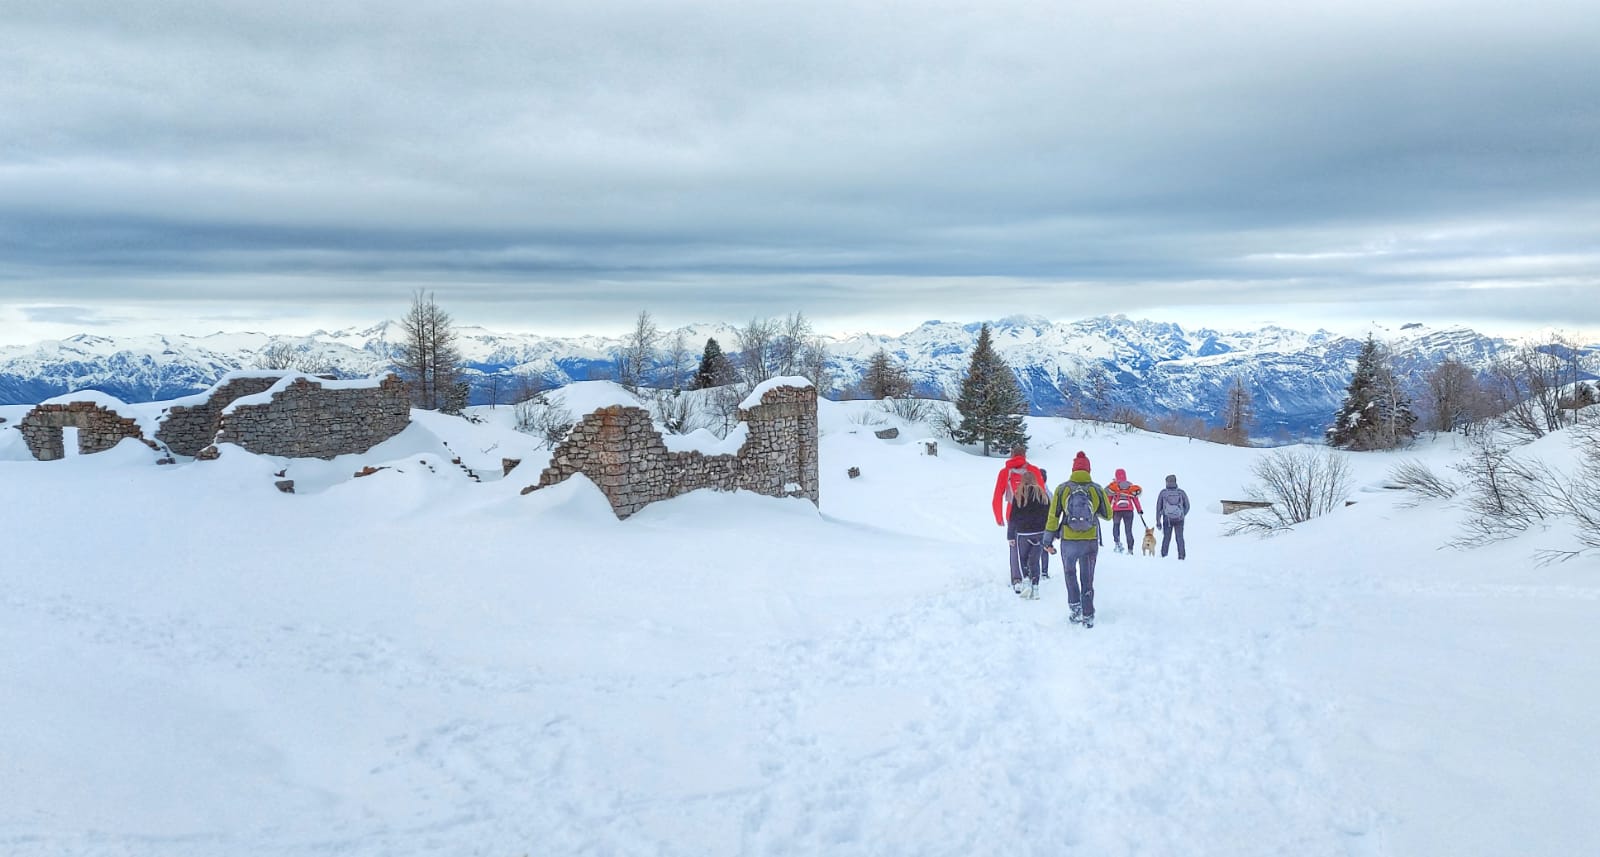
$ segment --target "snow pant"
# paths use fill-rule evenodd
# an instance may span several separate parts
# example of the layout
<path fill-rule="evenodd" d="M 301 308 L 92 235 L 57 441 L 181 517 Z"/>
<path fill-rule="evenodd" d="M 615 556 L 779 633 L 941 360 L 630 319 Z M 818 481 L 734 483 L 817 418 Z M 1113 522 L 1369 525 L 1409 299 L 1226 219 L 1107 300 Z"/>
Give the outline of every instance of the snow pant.
<path fill-rule="evenodd" d="M 1175 533 L 1176 537 L 1178 557 L 1181 560 L 1185 558 L 1186 550 L 1184 536 L 1184 520 L 1166 521 L 1163 530 L 1163 537 L 1160 556 L 1164 557 L 1168 556 L 1169 545 Z"/>
<path fill-rule="evenodd" d="M 1064 576 L 1069 598 L 1069 607 L 1080 607 L 1084 616 L 1093 616 L 1095 612 L 1093 602 L 1094 594 L 1093 583 L 1099 545 L 1095 540 L 1085 539 L 1081 540 L 1060 540 L 1058 549 L 1063 560 Z"/>
<path fill-rule="evenodd" d="M 1115 542 L 1120 548 L 1124 543 L 1123 533 L 1126 533 L 1125 543 L 1128 551 L 1132 553 L 1134 546 L 1133 526 L 1134 510 L 1113 511 L 1112 528 Z"/>
<path fill-rule="evenodd" d="M 1044 552 L 1043 546 L 1044 533 L 1016 534 L 1013 555 L 1020 569 L 1020 579 L 1025 579 L 1037 586 L 1049 556 Z M 1014 570 L 1013 584 L 1019 582 L 1018 571 Z"/>

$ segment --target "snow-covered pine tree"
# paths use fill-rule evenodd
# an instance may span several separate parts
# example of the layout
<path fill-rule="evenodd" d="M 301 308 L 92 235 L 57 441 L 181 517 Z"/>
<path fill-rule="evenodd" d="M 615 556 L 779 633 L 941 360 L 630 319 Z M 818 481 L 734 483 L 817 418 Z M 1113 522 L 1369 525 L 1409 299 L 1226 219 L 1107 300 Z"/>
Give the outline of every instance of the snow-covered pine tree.
<path fill-rule="evenodd" d="M 1357 360 L 1357 364 L 1344 401 L 1326 435 L 1328 445 L 1357 451 L 1391 449 L 1414 437 L 1415 416 L 1411 409 L 1411 401 L 1393 370 L 1390 355 L 1370 334 Z"/>
<path fill-rule="evenodd" d="M 995 447 L 1005 450 L 1028 441 L 1023 419 L 1029 408 L 1012 370 L 993 348 L 990 327 L 985 323 L 982 327 L 967 371 L 963 377 L 956 407 L 961 422 L 952 431 L 952 438 L 961 443 L 982 444 L 985 456 Z"/>
<path fill-rule="evenodd" d="M 715 338 L 708 338 L 696 373 L 693 379 L 692 389 L 705 389 L 722 386 L 735 380 L 735 370 Z"/>

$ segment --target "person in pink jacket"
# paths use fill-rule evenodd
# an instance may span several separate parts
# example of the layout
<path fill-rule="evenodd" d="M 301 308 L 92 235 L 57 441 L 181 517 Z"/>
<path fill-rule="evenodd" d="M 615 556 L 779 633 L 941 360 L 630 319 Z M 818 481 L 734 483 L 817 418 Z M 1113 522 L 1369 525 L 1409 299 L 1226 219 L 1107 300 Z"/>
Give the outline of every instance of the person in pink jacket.
<path fill-rule="evenodd" d="M 1124 551 L 1124 531 L 1126 534 L 1126 552 L 1133 553 L 1135 546 L 1132 521 L 1136 513 L 1142 518 L 1141 486 L 1130 482 L 1124 469 L 1119 468 L 1115 472 L 1115 479 L 1106 485 L 1106 491 L 1109 497 L 1112 513 L 1112 527 L 1116 552 L 1120 553 Z"/>

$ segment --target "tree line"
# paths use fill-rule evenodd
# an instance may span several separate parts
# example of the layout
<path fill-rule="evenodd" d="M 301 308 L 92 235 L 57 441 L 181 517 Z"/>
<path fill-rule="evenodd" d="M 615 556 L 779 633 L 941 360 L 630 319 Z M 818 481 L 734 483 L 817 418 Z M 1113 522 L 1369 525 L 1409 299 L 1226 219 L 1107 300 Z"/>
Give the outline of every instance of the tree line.
<path fill-rule="evenodd" d="M 1575 410 L 1600 399 L 1590 377 L 1594 358 L 1570 336 L 1557 334 L 1538 344 L 1524 344 L 1494 360 L 1482 373 L 1451 357 L 1421 371 L 1401 372 L 1390 350 L 1370 336 L 1363 343 L 1342 402 L 1324 436 L 1328 445 L 1352 450 L 1390 449 L 1408 442 L 1420 430 L 1460 432 L 1493 416 L 1514 432 L 1533 439 L 1573 423 Z M 687 420 L 686 406 L 669 402 L 684 391 L 715 390 L 712 406 L 725 426 L 731 424 L 744 391 L 776 376 L 802 376 L 824 391 L 833 381 L 822 340 L 801 311 L 781 318 L 754 317 L 734 329 L 730 350 L 711 336 L 696 351 L 682 330 L 665 335 L 648 310 L 642 310 L 610 360 L 610 377 L 634 393 L 658 396 L 664 420 Z M 913 397 L 915 384 L 903 362 L 882 347 L 872 354 L 850 397 L 896 402 L 911 418 L 933 417 L 953 440 L 992 451 L 1027 442 L 1024 418 L 1031 408 L 1016 374 L 995 349 L 991 327 L 984 323 L 961 379 L 952 414 Z M 402 320 L 394 358 L 395 369 L 409 384 L 414 407 L 459 414 L 467 405 L 470 391 L 453 320 L 430 293 L 418 290 Z M 1215 424 L 1179 414 L 1152 415 L 1111 403 L 1114 380 L 1102 366 L 1056 382 L 1069 414 L 1237 445 L 1249 445 L 1257 417 L 1250 381 L 1242 375 L 1231 378 L 1223 390 Z M 527 373 L 513 376 L 485 375 L 485 385 L 494 404 L 508 393 L 513 405 L 542 396 L 544 380 Z M 309 371 L 310 357 L 279 343 L 261 356 L 278 367 Z"/>

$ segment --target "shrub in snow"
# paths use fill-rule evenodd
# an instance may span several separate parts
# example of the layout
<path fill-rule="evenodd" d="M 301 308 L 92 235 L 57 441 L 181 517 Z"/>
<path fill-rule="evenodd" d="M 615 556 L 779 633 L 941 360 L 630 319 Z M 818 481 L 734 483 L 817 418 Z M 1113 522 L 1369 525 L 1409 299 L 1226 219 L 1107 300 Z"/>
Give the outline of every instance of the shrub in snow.
<path fill-rule="evenodd" d="M 1414 495 L 1418 500 L 1437 499 L 1450 499 L 1461 489 L 1459 484 L 1440 475 L 1420 461 L 1410 460 L 1398 465 L 1390 472 L 1389 479 L 1391 484 Z"/>
<path fill-rule="evenodd" d="M 907 398 L 885 398 L 879 406 L 883 411 L 908 423 L 919 423 L 929 419 L 934 413 L 937 404 L 943 404 L 929 399 Z"/>
<path fill-rule="evenodd" d="M 1520 458 L 1513 454 L 1513 448 L 1490 434 L 1473 438 L 1473 453 L 1454 468 L 1466 478 L 1465 503 L 1469 516 L 1464 525 L 1464 534 L 1452 543 L 1458 547 L 1470 547 L 1511 537 L 1546 519 L 1552 509 L 1550 501 L 1553 488 L 1559 480 L 1542 462 Z"/>
<path fill-rule="evenodd" d="M 1301 447 L 1297 449 L 1279 449 L 1258 459 L 1251 469 L 1259 484 L 1249 489 L 1250 499 L 1270 505 L 1238 513 L 1227 531 L 1230 535 L 1246 532 L 1269 534 L 1327 513 L 1341 506 L 1349 493 L 1352 479 L 1349 463 L 1341 454 Z"/>
<path fill-rule="evenodd" d="M 698 397 L 674 391 L 657 390 L 653 398 L 654 414 L 656 422 L 666 433 L 676 435 L 685 435 L 703 428 L 709 428 L 708 421 L 696 404 Z"/>
<path fill-rule="evenodd" d="M 514 425 L 517 430 L 534 436 L 539 439 L 544 447 L 552 449 L 564 439 L 577 421 L 571 411 L 558 400 L 552 401 L 541 393 L 515 406 Z"/>

